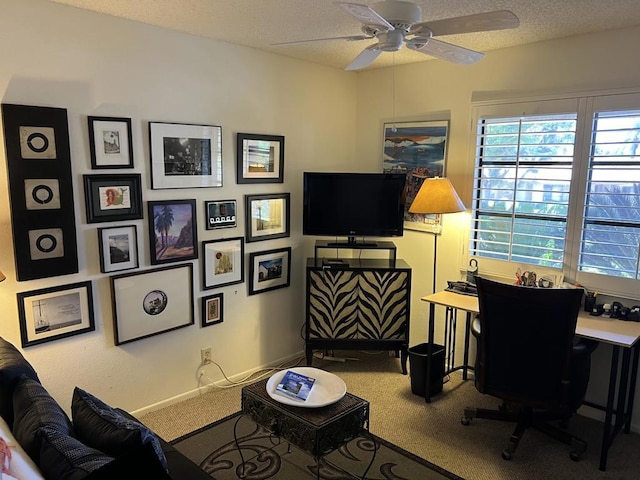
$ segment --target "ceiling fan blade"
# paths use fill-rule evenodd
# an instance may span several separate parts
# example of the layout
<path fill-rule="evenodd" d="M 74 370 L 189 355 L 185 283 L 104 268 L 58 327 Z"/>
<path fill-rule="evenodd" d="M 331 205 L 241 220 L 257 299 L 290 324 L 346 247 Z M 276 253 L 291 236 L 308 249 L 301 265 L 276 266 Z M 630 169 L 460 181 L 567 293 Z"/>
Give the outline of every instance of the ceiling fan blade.
<path fill-rule="evenodd" d="M 432 56 L 455 63 L 465 65 L 475 63 L 484 57 L 484 54 L 455 45 L 437 40 L 432 38 L 417 38 L 407 42 L 407 47 L 413 50 Z"/>
<path fill-rule="evenodd" d="M 355 3 L 345 2 L 335 2 L 340 6 L 348 13 L 357 19 L 365 25 L 374 25 L 383 27 L 389 31 L 394 30 L 394 27 L 386 20 L 376 12 L 369 7 L 370 6 Z"/>
<path fill-rule="evenodd" d="M 378 45 L 374 44 L 364 49 L 344 70 L 356 70 L 364 68 L 370 65 L 382 52 L 382 51 L 378 49 Z"/>
<path fill-rule="evenodd" d="M 508 10 L 501 10 L 497 11 L 476 14 L 414 24 L 410 30 L 411 34 L 419 35 L 423 34 L 428 35 L 430 31 L 432 36 L 436 36 L 497 30 L 516 28 L 520 23 L 518 17 L 512 12 Z"/>
<path fill-rule="evenodd" d="M 311 39 L 295 41 L 283 42 L 271 44 L 271 46 L 281 46 L 301 44 L 315 42 L 338 40 L 356 41 L 365 40 L 371 39 L 376 37 L 365 35 L 354 35 L 350 36 L 329 37 L 325 38 Z"/>

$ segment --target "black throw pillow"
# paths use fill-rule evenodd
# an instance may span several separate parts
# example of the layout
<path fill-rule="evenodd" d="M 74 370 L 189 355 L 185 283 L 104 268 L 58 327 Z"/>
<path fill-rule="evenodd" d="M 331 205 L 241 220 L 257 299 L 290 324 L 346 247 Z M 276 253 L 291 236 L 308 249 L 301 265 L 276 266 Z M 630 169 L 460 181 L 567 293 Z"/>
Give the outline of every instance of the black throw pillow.
<path fill-rule="evenodd" d="M 170 476 L 156 454 L 151 443 L 147 443 L 118 457 L 109 463 L 85 477 L 85 480 L 99 480 L 132 479 L 172 480 Z"/>
<path fill-rule="evenodd" d="M 13 401 L 15 417 L 12 431 L 17 441 L 36 464 L 40 464 L 40 455 L 41 437 L 37 434 L 41 427 L 47 427 L 66 435 L 72 435 L 71 422 L 66 414 L 39 382 L 22 375 L 14 390 Z"/>
<path fill-rule="evenodd" d="M 167 471 L 167 462 L 160 443 L 157 437 L 150 429 L 139 422 L 122 414 L 86 391 L 76 387 L 73 393 L 71 409 L 74 429 L 77 438 L 87 445 L 97 449 L 113 457 L 119 457 L 131 449 L 135 449 L 147 443 L 151 444 L 159 460 Z"/>
<path fill-rule="evenodd" d="M 34 369 L 15 346 L 1 337 L 0 338 L 0 415 L 7 423 L 10 428 L 13 426 L 14 415 L 13 406 L 13 391 L 18 381 L 23 374 L 36 381 L 40 381 Z"/>
<path fill-rule="evenodd" d="M 77 439 L 48 427 L 43 427 L 38 432 L 41 442 L 39 468 L 47 480 L 78 480 L 86 478 L 89 474 L 112 462 L 114 458 L 107 456 L 101 452 L 85 445 Z M 119 478 L 136 478 L 122 476 Z"/>

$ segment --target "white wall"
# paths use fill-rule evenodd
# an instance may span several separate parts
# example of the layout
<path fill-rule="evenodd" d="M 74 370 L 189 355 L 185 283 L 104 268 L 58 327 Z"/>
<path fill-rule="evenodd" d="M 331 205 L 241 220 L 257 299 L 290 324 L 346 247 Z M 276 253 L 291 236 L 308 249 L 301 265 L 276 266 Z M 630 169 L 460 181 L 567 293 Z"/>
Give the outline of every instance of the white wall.
<path fill-rule="evenodd" d="M 640 63 L 631 60 L 637 57 L 637 46 L 640 42 L 640 28 L 635 27 L 488 52 L 483 60 L 472 66 L 459 66 L 440 61 L 432 61 L 396 67 L 395 117 L 392 117 L 392 70 L 388 68 L 361 72 L 358 77 L 357 156 L 380 162 L 382 147 L 382 123 L 392 121 L 433 120 L 450 120 L 447 173 L 467 207 L 471 202 L 474 159 L 469 157 L 469 142 L 474 142 L 470 103 L 472 99 L 498 99 L 510 96 L 530 96 L 541 93 L 555 93 L 626 88 L 640 88 Z M 413 268 L 413 285 L 410 345 L 425 342 L 426 338 L 427 304 L 419 299 L 432 291 L 433 235 L 406 230 L 404 237 L 396 241 L 404 257 Z M 467 212 L 445 216 L 443 234 L 438 242 L 437 282 L 439 289 L 446 287 L 446 280 L 459 279 L 464 265 L 460 260 L 466 250 L 466 232 L 470 218 Z M 603 345 L 595 352 L 588 398 L 603 403 L 606 399 L 611 348 Z M 635 430 L 640 431 L 640 420 L 636 420 Z"/>
<path fill-rule="evenodd" d="M 213 356 L 229 376 L 279 361 L 303 350 L 300 332 L 304 317 L 303 258 L 310 253 L 310 240 L 301 236 L 301 195 L 303 170 L 361 168 L 353 162 L 355 148 L 356 74 L 97 14 L 40 0 L 2 0 L 0 7 L 0 94 L 3 103 L 61 107 L 68 109 L 80 273 L 19 283 L 15 276 L 5 152 L 0 148 L 0 268 L 8 278 L 0 286 L 0 335 L 20 347 L 16 293 L 87 280 L 93 281 L 96 331 L 25 348 L 24 354 L 37 370 L 44 385 L 66 409 L 76 384 L 115 405 L 134 411 L 196 390 L 201 347 L 213 346 Z M 113 338 L 113 319 L 108 275 L 100 273 L 96 228 L 114 224 L 86 224 L 82 174 L 106 172 L 90 170 L 87 115 L 131 117 L 133 125 L 135 172 L 142 173 L 145 220 L 137 221 L 142 269 L 150 268 L 146 200 L 196 198 L 199 241 L 244 235 L 244 194 L 291 192 L 291 238 L 245 244 L 246 261 L 249 253 L 291 245 L 293 251 L 291 287 L 248 297 L 246 283 L 220 289 L 225 295 L 223 324 L 200 328 L 200 297 L 220 290 L 202 290 L 201 261 L 194 261 L 194 297 L 195 325 L 116 347 Z M 212 189 L 154 190 L 150 189 L 148 121 L 158 121 L 221 125 L 223 134 L 223 188 Z M 241 132 L 285 135 L 285 184 L 237 185 L 235 179 L 235 134 Z M 230 198 L 238 200 L 238 227 L 234 229 L 205 230 L 203 201 Z M 223 377 L 213 365 L 206 372 L 215 381 Z"/>

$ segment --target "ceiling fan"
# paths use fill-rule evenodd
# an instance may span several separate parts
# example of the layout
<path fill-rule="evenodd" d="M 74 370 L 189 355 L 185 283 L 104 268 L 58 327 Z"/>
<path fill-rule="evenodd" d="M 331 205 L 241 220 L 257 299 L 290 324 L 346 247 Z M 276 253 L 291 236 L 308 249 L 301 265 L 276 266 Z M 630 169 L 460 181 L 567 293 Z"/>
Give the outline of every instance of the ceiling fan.
<path fill-rule="evenodd" d="M 432 38 L 438 36 L 515 28 L 519 26 L 519 18 L 509 10 L 502 10 L 456 17 L 426 22 L 422 22 L 422 10 L 420 6 L 407 1 L 393 0 L 384 0 L 370 6 L 347 2 L 335 2 L 348 13 L 363 23 L 362 29 L 363 35 L 343 36 L 278 43 L 272 45 L 287 45 L 332 40 L 362 41 L 375 38 L 378 42 L 368 46 L 344 69 L 355 70 L 367 67 L 383 52 L 394 52 L 400 50 L 403 44 L 412 50 L 459 64 L 472 64 L 481 59 L 484 54 Z"/>

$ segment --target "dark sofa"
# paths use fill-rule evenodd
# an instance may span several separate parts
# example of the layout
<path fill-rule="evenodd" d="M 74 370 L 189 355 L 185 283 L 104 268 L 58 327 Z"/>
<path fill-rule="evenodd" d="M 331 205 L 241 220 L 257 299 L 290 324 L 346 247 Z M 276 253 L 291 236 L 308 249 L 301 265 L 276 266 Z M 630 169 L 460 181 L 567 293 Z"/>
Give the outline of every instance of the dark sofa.
<path fill-rule="evenodd" d="M 110 406 L 76 386 L 74 390 L 70 418 L 42 386 L 36 372 L 16 347 L 0 337 L 0 415 L 6 424 L 0 432 L 0 436 L 10 448 L 12 455 L 11 461 L 17 473 L 13 476 L 21 480 L 34 479 L 94 480 L 120 478 L 144 478 L 186 480 L 210 480 L 211 477 L 167 442 L 163 440 L 125 411 Z M 11 475 L 11 468 L 6 475 Z"/>

